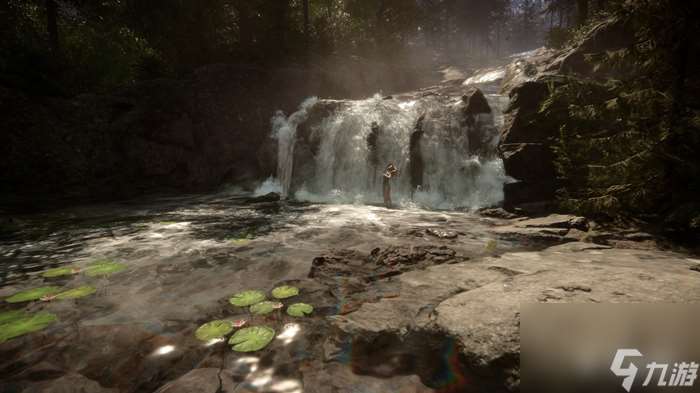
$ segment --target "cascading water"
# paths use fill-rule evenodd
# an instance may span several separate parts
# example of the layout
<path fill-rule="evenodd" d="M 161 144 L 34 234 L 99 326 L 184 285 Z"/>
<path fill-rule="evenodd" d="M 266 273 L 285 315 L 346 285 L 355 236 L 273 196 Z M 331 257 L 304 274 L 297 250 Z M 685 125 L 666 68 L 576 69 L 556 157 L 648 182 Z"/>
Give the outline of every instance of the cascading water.
<path fill-rule="evenodd" d="M 367 203 L 378 204 L 382 202 L 382 172 L 390 162 L 399 168 L 400 175 L 392 181 L 392 193 L 395 203 L 400 206 L 417 206 L 438 209 L 474 209 L 499 203 L 503 197 L 503 184 L 507 181 L 501 161 L 496 154 L 500 127 L 503 123 L 503 111 L 508 98 L 495 94 L 480 95 L 485 107 L 476 112 L 469 112 L 468 97 L 463 95 L 464 88 L 456 91 L 452 85 L 448 94 L 426 90 L 411 94 L 394 97 L 375 96 L 368 99 L 352 101 L 306 100 L 297 112 L 288 117 L 278 113 L 273 119 L 273 134 L 278 140 L 279 156 L 277 176 L 283 195 L 304 201 L 342 203 Z M 302 131 L 297 135 L 299 125 Z"/>
<path fill-rule="evenodd" d="M 260 195 L 272 192 L 279 192 L 283 198 L 287 198 L 289 193 L 292 177 L 294 150 L 297 137 L 297 127 L 307 119 L 308 115 L 308 110 L 319 100 L 315 97 L 310 97 L 303 102 L 298 110 L 288 117 L 281 111 L 276 112 L 271 121 L 272 127 L 272 137 L 278 141 L 278 160 L 276 178 L 272 178 L 268 179 L 256 190 L 256 194 Z"/>

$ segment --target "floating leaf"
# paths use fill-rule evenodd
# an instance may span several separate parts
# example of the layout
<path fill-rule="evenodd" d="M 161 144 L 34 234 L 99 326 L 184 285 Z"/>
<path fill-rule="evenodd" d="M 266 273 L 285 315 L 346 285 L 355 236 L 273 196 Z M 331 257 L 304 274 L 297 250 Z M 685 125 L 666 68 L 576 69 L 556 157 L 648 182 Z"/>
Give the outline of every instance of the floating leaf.
<path fill-rule="evenodd" d="M 60 268 L 56 268 L 48 270 L 42 273 L 42 277 L 47 278 L 52 278 L 71 275 L 75 274 L 79 271 L 76 268 L 72 267 L 58 267 Z"/>
<path fill-rule="evenodd" d="M 260 350 L 266 347 L 275 337 L 275 330 L 269 327 L 263 326 L 258 326 L 241 329 L 237 331 L 229 340 L 229 344 L 233 345 L 233 350 L 239 352 L 252 352 Z"/>
<path fill-rule="evenodd" d="M 304 303 L 298 303 L 290 305 L 287 309 L 287 314 L 294 317 L 303 317 L 308 315 L 312 313 L 314 309 L 311 305 Z"/>
<path fill-rule="evenodd" d="M 295 287 L 291 286 L 279 286 L 281 287 L 274 288 L 272 292 L 273 297 L 277 299 L 284 299 L 299 295 L 299 289 Z"/>
<path fill-rule="evenodd" d="M 63 292 L 56 295 L 56 299 L 61 300 L 82 298 L 90 295 L 96 292 L 96 288 L 91 286 L 83 286 Z"/>
<path fill-rule="evenodd" d="M 196 338 L 202 341 L 208 341 L 222 338 L 232 332 L 234 328 L 234 323 L 230 321 L 220 320 L 216 320 L 204 324 L 199 327 L 195 332 Z"/>
<path fill-rule="evenodd" d="M 229 299 L 230 303 L 235 306 L 244 307 L 250 306 L 261 302 L 265 300 L 266 298 L 264 293 L 260 291 L 255 290 L 251 290 L 238 293 Z"/>
<path fill-rule="evenodd" d="M 265 315 L 270 313 L 275 310 L 283 307 L 284 305 L 278 302 L 265 301 L 256 304 L 250 307 L 251 313 L 258 315 Z"/>
<path fill-rule="evenodd" d="M 23 310 L 11 310 L 13 311 L 8 311 L 0 313 L 0 325 L 5 324 L 12 321 L 23 318 L 29 315 Z"/>
<path fill-rule="evenodd" d="M 242 238 L 238 239 L 231 239 L 230 242 L 235 245 L 238 246 L 244 246 L 248 245 L 251 241 L 250 239 L 246 238 Z"/>
<path fill-rule="evenodd" d="M 488 241 L 485 247 L 485 251 L 489 253 L 493 252 L 496 250 L 497 246 L 497 241 L 492 239 Z"/>
<path fill-rule="evenodd" d="M 6 299 L 6 302 L 11 303 L 15 303 L 31 301 L 38 300 L 45 296 L 50 296 L 60 292 L 62 288 L 53 286 L 48 286 L 22 291 L 17 293 L 10 297 Z"/>
<path fill-rule="evenodd" d="M 126 265 L 120 263 L 109 261 L 99 261 L 92 264 L 85 270 L 87 275 L 91 277 L 100 276 L 105 276 L 120 272 L 126 269 Z"/>
<path fill-rule="evenodd" d="M 28 315 L 19 319 L 15 319 L 1 325 L 0 326 L 0 344 L 12 338 L 20 336 L 29 333 L 41 330 L 45 328 L 57 320 L 56 315 L 46 312 L 41 312 L 34 315 Z"/>

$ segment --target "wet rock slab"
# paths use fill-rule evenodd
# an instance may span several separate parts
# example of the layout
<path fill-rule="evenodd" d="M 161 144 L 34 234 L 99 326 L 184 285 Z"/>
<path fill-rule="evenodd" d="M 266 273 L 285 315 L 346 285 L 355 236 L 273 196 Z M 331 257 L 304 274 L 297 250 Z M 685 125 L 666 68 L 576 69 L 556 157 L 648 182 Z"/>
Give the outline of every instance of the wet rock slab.
<path fill-rule="evenodd" d="M 466 372 L 502 370 L 500 387 L 509 387 L 509 375 L 517 375 L 520 346 L 519 337 L 520 305 L 524 303 L 547 302 L 567 303 L 634 302 L 700 302 L 700 275 L 692 274 L 689 269 L 698 266 L 682 255 L 658 250 L 628 250 L 581 242 L 573 242 L 548 248 L 539 252 L 513 252 L 469 262 L 436 266 L 420 271 L 409 272 L 396 278 L 399 285 L 399 296 L 364 304 L 355 312 L 330 318 L 337 329 L 355 337 L 379 337 L 386 334 L 392 334 L 398 337 L 409 337 L 417 332 L 425 335 L 440 334 L 455 339 L 462 356 L 462 366 Z"/>

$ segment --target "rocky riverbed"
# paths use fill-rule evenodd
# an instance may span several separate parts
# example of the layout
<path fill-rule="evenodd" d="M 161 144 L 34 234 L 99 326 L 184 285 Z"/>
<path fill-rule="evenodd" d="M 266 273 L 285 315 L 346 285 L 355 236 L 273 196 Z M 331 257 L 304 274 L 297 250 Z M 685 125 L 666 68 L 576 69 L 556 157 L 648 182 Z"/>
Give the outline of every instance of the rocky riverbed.
<path fill-rule="evenodd" d="M 81 299 L 2 304 L 0 311 L 52 312 L 58 320 L 44 329 L 0 343 L 0 376 L 3 392 L 396 392 L 518 391 L 519 376 L 519 308 L 525 302 L 690 302 L 700 300 L 700 260 L 679 252 L 662 251 L 652 236 L 637 231 L 609 232 L 582 218 L 560 215 L 526 219 L 494 209 L 481 214 L 413 209 L 395 210 L 363 205 L 324 205 L 289 203 L 237 194 L 223 193 L 74 208 L 51 213 L 16 217 L 5 223 L 0 248 L 2 263 L 0 296 L 5 298 L 21 290 L 48 285 L 73 288 L 84 284 L 96 287 L 96 293 Z M 278 337 L 264 350 L 246 354 L 234 352 L 225 342 L 202 343 L 193 332 L 207 320 L 239 318 L 274 327 Z M 233 294 L 250 288 L 267 292 L 279 285 L 294 285 L 300 289 L 299 300 L 315 306 L 311 317 L 300 319 L 279 313 L 255 317 L 227 302 Z M 125 270 L 102 278 L 81 274 L 45 279 L 40 273 L 61 266 L 85 267 L 104 258 L 125 265 Z"/>

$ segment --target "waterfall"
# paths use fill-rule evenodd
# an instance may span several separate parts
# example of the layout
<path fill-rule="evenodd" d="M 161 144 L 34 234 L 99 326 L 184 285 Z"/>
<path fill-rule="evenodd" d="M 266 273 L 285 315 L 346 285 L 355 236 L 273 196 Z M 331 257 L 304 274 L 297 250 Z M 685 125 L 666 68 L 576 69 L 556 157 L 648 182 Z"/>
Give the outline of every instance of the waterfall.
<path fill-rule="evenodd" d="M 490 94 L 485 97 L 492 108 L 492 113 L 478 113 L 470 124 L 465 124 L 463 112 L 464 104 L 461 96 L 446 98 L 442 96 L 414 96 L 397 99 L 386 99 L 378 95 L 365 100 L 345 101 L 321 121 L 309 126 L 310 138 L 317 144 L 305 150 L 313 153 L 296 155 L 292 184 L 295 199 L 316 202 L 378 204 L 382 202 L 382 172 L 390 162 L 399 168 L 400 176 L 392 181 L 392 193 L 395 204 L 406 207 L 415 206 L 440 209 L 476 208 L 497 204 L 503 199 L 503 185 L 506 179 L 501 160 L 495 154 L 499 134 L 498 128 L 502 123 L 503 97 Z"/>
<path fill-rule="evenodd" d="M 283 196 L 311 202 L 375 204 L 382 204 L 382 172 L 390 162 L 399 169 L 399 176 L 391 181 L 392 197 L 396 206 L 438 209 L 474 209 L 499 204 L 503 198 L 503 185 L 508 180 L 501 160 L 496 153 L 500 129 L 504 123 L 503 112 L 509 99 L 497 93 L 501 70 L 490 70 L 472 78 L 486 94 L 475 92 L 472 86 L 446 85 L 393 97 L 374 96 L 363 100 L 320 100 L 313 98 L 305 100 L 297 111 L 288 117 L 279 111 L 272 119 L 272 135 L 278 142 L 278 166 L 276 179 L 269 179 L 260 187 L 266 190 L 278 188 Z M 477 104 L 471 107 L 472 99 Z"/>
<path fill-rule="evenodd" d="M 319 100 L 315 97 L 310 97 L 304 101 L 296 112 L 287 117 L 282 111 L 277 111 L 271 120 L 272 128 L 272 137 L 278 141 L 278 160 L 276 178 L 272 178 L 265 181 L 261 187 L 256 192 L 256 194 L 263 194 L 267 192 L 279 192 L 283 198 L 287 198 L 288 196 L 292 179 L 294 150 L 296 142 L 297 127 L 307 119 L 309 109 Z"/>

